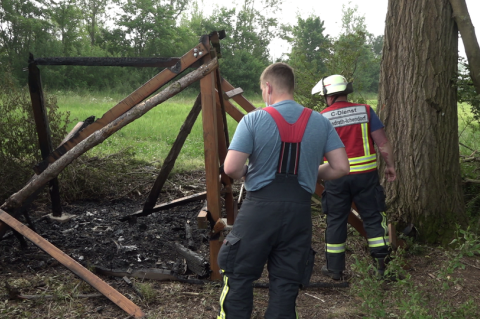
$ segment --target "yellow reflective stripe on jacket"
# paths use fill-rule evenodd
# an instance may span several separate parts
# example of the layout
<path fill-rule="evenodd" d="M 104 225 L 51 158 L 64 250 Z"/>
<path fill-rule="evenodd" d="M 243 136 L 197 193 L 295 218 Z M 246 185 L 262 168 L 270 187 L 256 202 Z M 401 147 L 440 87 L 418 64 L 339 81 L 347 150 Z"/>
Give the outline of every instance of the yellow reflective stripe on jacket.
<path fill-rule="evenodd" d="M 339 244 L 328 244 L 327 242 L 326 247 L 326 251 L 332 253 L 341 253 L 345 252 L 345 243 Z"/>
<path fill-rule="evenodd" d="M 228 278 L 224 273 L 223 277 L 224 285 L 220 298 L 220 312 L 218 316 L 217 315 L 217 319 L 226 319 L 226 314 L 224 310 L 224 302 L 229 290 L 228 282 Z"/>
<path fill-rule="evenodd" d="M 387 237 L 377 237 L 375 238 L 369 238 L 368 241 L 369 247 L 376 247 L 387 246 L 389 243 L 389 238 Z"/>
<path fill-rule="evenodd" d="M 357 157 L 348 159 L 351 166 L 352 165 L 359 164 L 376 160 L 376 154 L 370 154 L 372 155 Z"/>
<path fill-rule="evenodd" d="M 367 123 L 362 123 L 361 126 L 362 136 L 364 151 L 365 156 L 367 156 L 371 154 L 370 150 L 369 137 L 369 132 Z"/>
<path fill-rule="evenodd" d="M 376 161 L 371 163 L 363 165 L 351 165 L 350 168 L 350 172 L 358 172 L 370 170 L 376 168 L 377 168 L 377 163 Z"/>

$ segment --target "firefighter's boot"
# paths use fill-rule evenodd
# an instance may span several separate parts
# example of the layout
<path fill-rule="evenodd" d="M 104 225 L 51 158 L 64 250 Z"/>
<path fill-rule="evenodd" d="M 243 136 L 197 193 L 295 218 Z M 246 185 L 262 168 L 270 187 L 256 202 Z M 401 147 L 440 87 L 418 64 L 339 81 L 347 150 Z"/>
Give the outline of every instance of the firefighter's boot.
<path fill-rule="evenodd" d="M 386 265 L 385 267 L 385 258 L 374 258 L 375 262 L 375 264 L 377 272 L 377 277 L 380 279 L 384 279 Z"/>

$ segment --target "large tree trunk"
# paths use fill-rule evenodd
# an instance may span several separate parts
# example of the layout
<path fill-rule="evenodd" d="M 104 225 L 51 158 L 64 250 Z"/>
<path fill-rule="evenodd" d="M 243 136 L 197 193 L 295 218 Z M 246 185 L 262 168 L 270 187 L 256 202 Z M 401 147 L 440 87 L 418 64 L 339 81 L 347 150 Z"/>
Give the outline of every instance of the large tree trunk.
<path fill-rule="evenodd" d="M 385 126 L 388 138 L 392 142 L 396 159 L 397 181 L 390 183 L 384 183 L 387 195 L 388 212 L 391 219 L 401 224 L 413 223 L 419 231 L 421 237 L 428 242 L 440 242 L 445 243 L 450 240 L 456 223 L 465 223 L 465 215 L 459 163 L 458 125 L 455 82 L 457 67 L 458 33 L 449 0 L 418 0 L 414 1 L 402 0 L 390 1 L 388 5 L 380 80 L 378 113 Z M 382 162 L 379 170 L 383 173 L 385 166 Z"/>
<path fill-rule="evenodd" d="M 480 49 L 473 24 L 472 24 L 465 0 L 450 0 L 454 14 L 454 17 L 463 40 L 466 54 L 470 69 L 470 74 L 477 93 L 480 94 Z"/>

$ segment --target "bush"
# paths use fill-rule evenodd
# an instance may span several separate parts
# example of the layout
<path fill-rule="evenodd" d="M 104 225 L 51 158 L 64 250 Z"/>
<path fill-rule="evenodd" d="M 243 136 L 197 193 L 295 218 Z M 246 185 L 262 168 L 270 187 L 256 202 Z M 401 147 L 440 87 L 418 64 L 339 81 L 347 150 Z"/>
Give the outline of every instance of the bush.
<path fill-rule="evenodd" d="M 3 201 L 16 191 L 25 185 L 28 180 L 32 177 L 34 173 L 32 169 L 33 165 L 40 161 L 41 157 L 33 112 L 28 87 L 20 88 L 14 84 L 13 78 L 8 69 L 0 71 L 3 75 L 0 85 L 0 160 L 0 176 L 2 176 L 2 181 L 0 184 L 0 201 Z M 56 98 L 45 94 L 44 101 L 51 132 L 52 144 L 55 146 L 59 144 L 67 132 L 66 128 L 69 123 L 69 114 L 65 113 L 59 112 L 56 102 Z"/>

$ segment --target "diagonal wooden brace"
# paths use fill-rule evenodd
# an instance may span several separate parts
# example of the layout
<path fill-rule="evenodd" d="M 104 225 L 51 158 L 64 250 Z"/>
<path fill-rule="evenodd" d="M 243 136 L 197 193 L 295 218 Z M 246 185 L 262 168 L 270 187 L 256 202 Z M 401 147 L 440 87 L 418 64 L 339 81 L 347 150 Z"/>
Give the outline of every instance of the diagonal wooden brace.
<path fill-rule="evenodd" d="M 92 273 L 66 254 L 23 224 L 4 211 L 0 209 L 0 219 L 18 232 L 30 240 L 36 245 L 58 261 L 79 277 L 85 281 L 129 314 L 135 318 L 143 318 L 145 315 L 140 308 L 127 298 L 98 277 Z"/>

